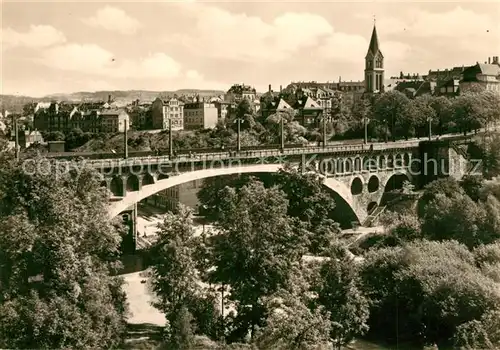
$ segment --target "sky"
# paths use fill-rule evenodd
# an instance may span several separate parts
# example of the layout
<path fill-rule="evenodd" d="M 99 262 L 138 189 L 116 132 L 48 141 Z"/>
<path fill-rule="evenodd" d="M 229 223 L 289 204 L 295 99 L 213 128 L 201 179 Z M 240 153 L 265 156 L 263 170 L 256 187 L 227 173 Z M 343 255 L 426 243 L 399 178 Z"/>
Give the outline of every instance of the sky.
<path fill-rule="evenodd" d="M 136 2 L 56 1 L 0 1 L 1 21 L 1 93 L 38 97 L 54 93 L 108 90 L 144 90 L 165 91 L 185 88 L 227 90 L 234 82 L 252 85 L 260 92 L 266 92 L 270 83 L 275 91 L 293 81 L 338 81 L 363 80 L 364 61 L 375 18 L 380 47 L 385 58 L 386 78 L 403 72 L 424 74 L 428 71 L 484 62 L 490 57 L 500 55 L 500 0 L 463 2 L 409 1 L 257 1 L 209 2 L 200 0 Z"/>

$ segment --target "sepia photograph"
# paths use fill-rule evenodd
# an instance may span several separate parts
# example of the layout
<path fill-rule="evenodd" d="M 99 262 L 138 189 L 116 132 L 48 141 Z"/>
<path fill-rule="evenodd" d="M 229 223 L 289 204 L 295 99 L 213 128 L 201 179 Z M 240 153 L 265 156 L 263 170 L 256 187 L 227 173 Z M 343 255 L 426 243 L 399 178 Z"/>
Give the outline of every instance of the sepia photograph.
<path fill-rule="evenodd" d="M 158 0 L 154 1 L 0 0 L 0 349 L 259 350 L 500 350 L 500 1 L 312 0 Z"/>

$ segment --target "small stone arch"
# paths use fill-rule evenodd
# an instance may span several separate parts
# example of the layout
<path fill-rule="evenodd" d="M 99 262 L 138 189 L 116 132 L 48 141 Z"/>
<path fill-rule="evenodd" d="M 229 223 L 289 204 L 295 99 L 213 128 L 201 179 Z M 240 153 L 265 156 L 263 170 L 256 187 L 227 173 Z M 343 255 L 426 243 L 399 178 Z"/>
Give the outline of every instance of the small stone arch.
<path fill-rule="evenodd" d="M 368 191 L 369 193 L 373 193 L 379 190 L 380 186 L 380 182 L 379 178 L 375 175 L 373 175 L 369 178 L 368 185 Z"/>
<path fill-rule="evenodd" d="M 409 154 L 407 153 L 406 152 L 403 156 L 403 164 L 404 166 L 408 166 L 410 163 L 410 159 L 411 159 Z"/>
<path fill-rule="evenodd" d="M 352 182 L 351 185 L 351 194 L 354 195 L 358 195 L 362 193 L 363 189 L 363 184 L 362 180 L 358 177 L 355 177 Z"/>
<path fill-rule="evenodd" d="M 112 192 L 114 196 L 122 196 L 124 195 L 123 180 L 120 176 L 117 176 L 113 177 L 110 183 L 110 191 Z"/>
<path fill-rule="evenodd" d="M 391 154 L 390 154 L 387 159 L 387 168 L 391 169 L 394 168 L 394 156 Z"/>
<path fill-rule="evenodd" d="M 395 173 L 386 181 L 384 192 L 389 192 L 395 190 L 401 190 L 403 187 L 404 182 L 409 181 L 407 182 L 411 182 L 411 178 L 406 174 L 402 173 Z"/>
<path fill-rule="evenodd" d="M 130 175 L 129 175 L 127 179 L 126 186 L 127 191 L 138 191 L 140 186 L 139 187 L 139 183 L 140 183 L 138 178 L 137 175 L 132 174 Z"/>
<path fill-rule="evenodd" d="M 353 170 L 353 162 L 351 158 L 348 158 L 344 159 L 344 169 L 345 173 L 351 173 Z"/>
<path fill-rule="evenodd" d="M 379 169 L 386 169 L 387 165 L 387 160 L 385 155 L 381 155 L 380 154 L 378 163 Z"/>
<path fill-rule="evenodd" d="M 395 167 L 399 168 L 403 167 L 403 155 L 401 154 L 397 154 L 395 157 Z"/>
<path fill-rule="evenodd" d="M 337 159 L 336 162 L 336 173 L 339 174 L 345 173 L 344 172 L 344 168 L 345 170 L 344 164 L 344 160 L 342 159 Z"/>
<path fill-rule="evenodd" d="M 354 172 L 360 172 L 362 169 L 362 159 L 360 157 L 356 157 L 354 160 Z"/>
<path fill-rule="evenodd" d="M 319 169 L 320 174 L 325 175 L 323 176 L 333 175 L 335 174 L 336 160 L 332 158 L 326 158 L 328 159 L 323 159 L 319 164 L 318 171 Z"/>
<path fill-rule="evenodd" d="M 150 174 L 149 173 L 145 173 L 142 178 L 142 186 L 153 184 L 155 183 L 154 177 Z"/>

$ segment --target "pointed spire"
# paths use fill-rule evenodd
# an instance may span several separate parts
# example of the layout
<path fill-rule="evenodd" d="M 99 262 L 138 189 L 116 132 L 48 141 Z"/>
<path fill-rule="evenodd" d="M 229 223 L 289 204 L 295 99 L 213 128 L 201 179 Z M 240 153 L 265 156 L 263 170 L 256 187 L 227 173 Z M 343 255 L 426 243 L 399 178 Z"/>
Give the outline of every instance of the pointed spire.
<path fill-rule="evenodd" d="M 379 45 L 377 33 L 376 29 L 375 20 L 374 21 L 374 25 L 369 47 L 369 53 L 370 51 L 374 54 L 376 54 L 379 50 Z"/>

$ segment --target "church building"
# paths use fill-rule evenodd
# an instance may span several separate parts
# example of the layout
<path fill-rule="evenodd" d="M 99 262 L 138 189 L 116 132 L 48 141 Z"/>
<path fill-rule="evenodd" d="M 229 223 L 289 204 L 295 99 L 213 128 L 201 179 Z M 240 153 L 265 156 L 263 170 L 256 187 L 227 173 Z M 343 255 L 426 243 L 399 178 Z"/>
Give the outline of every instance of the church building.
<path fill-rule="evenodd" d="M 384 92 L 384 57 L 380 49 L 379 43 L 377 35 L 376 26 L 374 25 L 372 34 L 369 46 L 368 51 L 365 58 L 365 93 L 375 93 Z"/>

